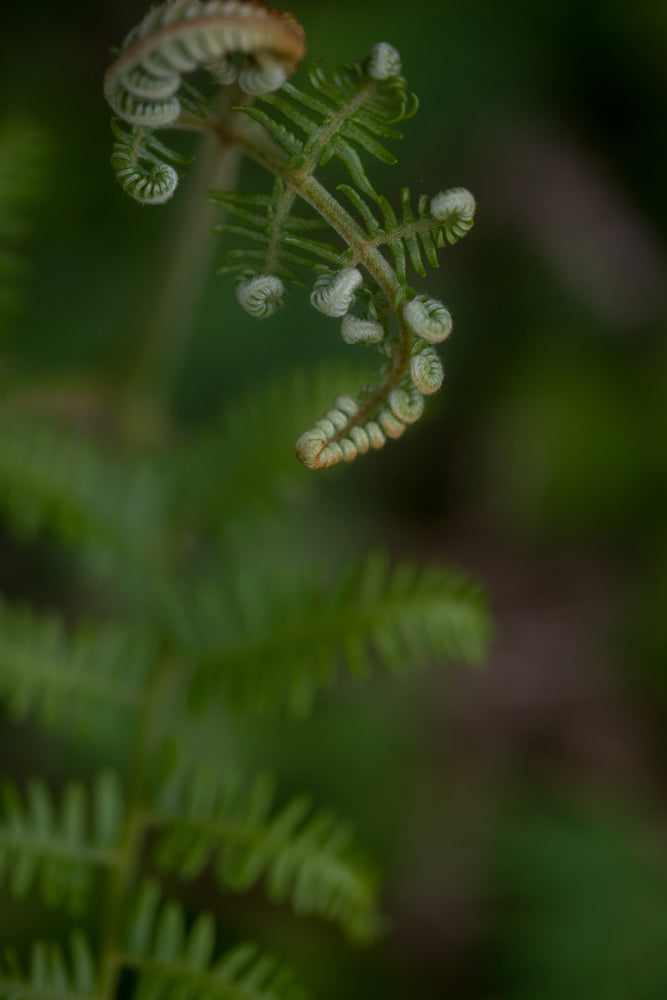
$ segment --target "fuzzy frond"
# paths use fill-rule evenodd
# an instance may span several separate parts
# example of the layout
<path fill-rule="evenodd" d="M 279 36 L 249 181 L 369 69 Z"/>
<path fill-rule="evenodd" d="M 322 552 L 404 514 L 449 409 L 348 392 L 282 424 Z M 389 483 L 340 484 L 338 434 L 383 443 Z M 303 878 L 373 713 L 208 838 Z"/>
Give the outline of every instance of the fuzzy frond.
<path fill-rule="evenodd" d="M 365 677 L 375 662 L 393 671 L 412 668 L 426 660 L 478 662 L 486 649 L 487 627 L 482 595 L 466 580 L 448 570 L 433 566 L 420 569 L 408 563 L 391 568 L 378 556 L 326 586 L 316 580 L 258 574 L 235 580 L 234 589 L 211 584 L 192 597 L 183 595 L 179 633 L 184 655 L 190 659 L 193 678 L 191 697 L 193 706 L 205 706 L 218 695 L 239 708 L 262 712 L 285 705 L 296 714 L 308 711 L 318 690 L 331 685 L 341 665 L 355 677 Z"/>
<path fill-rule="evenodd" d="M 27 973 L 22 972 L 21 964 L 13 951 L 5 948 L 0 961 L 0 1000 L 97 1000 L 96 969 L 89 943 L 82 933 L 73 933 L 70 939 L 69 957 L 65 954 L 60 944 L 38 942 L 33 945 Z"/>
<path fill-rule="evenodd" d="M 254 944 L 246 943 L 234 947 L 215 959 L 216 931 L 215 920 L 210 913 L 200 913 L 188 931 L 185 912 L 179 903 L 162 901 L 158 884 L 150 881 L 143 884 L 137 895 L 127 931 L 124 964 L 136 970 L 139 978 L 133 995 L 136 1000 L 305 1000 L 304 990 L 295 982 L 291 973 L 275 956 L 263 953 Z"/>
<path fill-rule="evenodd" d="M 291 207 L 294 197 L 279 177 L 270 195 L 254 195 L 231 192 L 209 192 L 210 200 L 228 214 L 235 216 L 238 221 L 225 221 L 215 226 L 213 231 L 242 237 L 254 245 L 250 248 L 236 248 L 227 254 L 227 264 L 219 269 L 217 273 L 247 272 L 246 277 L 275 275 L 296 286 L 305 285 L 302 270 L 312 270 L 323 261 L 339 263 L 342 251 L 330 243 L 310 238 L 307 234 L 327 227 L 319 217 L 303 217 L 292 214 Z"/>
<path fill-rule="evenodd" d="M 35 715 L 42 724 L 104 739 L 118 730 L 118 721 L 139 702 L 146 675 L 154 657 L 153 645 L 147 633 L 138 629 L 82 628 L 67 638 L 59 620 L 0 602 L 0 695 L 10 716 L 19 719 Z"/>
<path fill-rule="evenodd" d="M 237 774 L 229 773 L 221 782 L 218 770 L 203 767 L 180 774 L 165 788 L 161 801 L 163 817 L 156 846 L 156 860 L 159 867 L 184 879 L 196 878 L 211 862 L 217 882 L 225 889 L 243 893 L 261 881 L 272 901 L 291 904 L 297 914 L 317 916 L 338 923 L 354 941 L 367 942 L 376 936 L 382 924 L 377 908 L 378 879 L 375 870 L 364 860 L 354 844 L 350 825 L 327 810 L 314 810 L 307 796 L 296 797 L 278 809 L 274 804 L 273 782 L 262 775 L 250 783 L 242 781 Z"/>
<path fill-rule="evenodd" d="M 286 83 L 278 92 L 261 97 L 262 108 L 253 107 L 243 108 L 244 112 L 264 127 L 275 141 L 293 158 L 293 165 L 305 164 L 310 172 L 335 157 L 345 165 L 354 183 L 372 197 L 376 197 L 375 191 L 366 174 L 358 149 L 387 164 L 394 164 L 396 159 L 377 138 L 400 139 L 403 135 L 391 126 L 413 115 L 417 108 L 416 97 L 408 95 L 406 82 L 400 74 L 400 59 L 393 49 L 394 57 L 388 59 L 381 46 L 377 46 L 365 61 L 350 62 L 334 67 L 329 74 L 321 63 L 309 68 L 310 83 L 317 96 Z M 303 140 L 265 110 L 268 106 L 302 134 Z"/>
<path fill-rule="evenodd" d="M 41 780 L 29 781 L 23 795 L 7 780 L 0 785 L 0 884 L 6 881 L 11 895 L 22 899 L 36 883 L 43 899 L 49 906 L 65 908 L 73 912 L 81 912 L 88 901 L 93 883 L 96 869 L 109 867 L 117 861 L 115 851 L 123 826 L 123 800 L 118 778 L 112 771 L 99 774 L 90 790 L 79 783 L 71 782 L 63 789 L 59 804 Z"/>
<path fill-rule="evenodd" d="M 149 466 L 145 464 L 134 468 L 125 466 L 105 455 L 100 445 L 38 419 L 5 412 L 0 414 L 0 507 L 11 526 L 21 538 L 32 539 L 45 530 L 99 562 L 122 560 L 143 563 L 160 556 L 162 543 L 160 533 L 163 499 L 159 485 Z"/>

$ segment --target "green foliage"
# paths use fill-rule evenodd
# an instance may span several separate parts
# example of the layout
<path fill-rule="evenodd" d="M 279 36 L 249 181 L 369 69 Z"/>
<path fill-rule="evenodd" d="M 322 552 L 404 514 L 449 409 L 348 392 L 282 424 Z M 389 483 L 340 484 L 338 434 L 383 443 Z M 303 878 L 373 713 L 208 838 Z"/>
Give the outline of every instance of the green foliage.
<path fill-rule="evenodd" d="M 123 804 L 117 776 L 108 771 L 99 775 L 89 793 L 81 783 L 70 782 L 63 791 L 60 806 L 55 803 L 49 790 L 41 780 L 28 782 L 24 802 L 13 784 L 6 781 L 0 789 L 0 877 L 4 876 L 13 897 L 23 897 L 37 881 L 41 895 L 48 905 L 80 912 L 90 895 L 95 868 L 113 865 L 123 822 Z"/>
<path fill-rule="evenodd" d="M 179 351 L 163 341 L 170 319 L 161 284 L 154 328 L 140 317 L 138 354 L 95 399 L 95 422 L 84 434 L 47 392 L 7 395 L 0 403 L 0 511 L 13 552 L 37 551 L 61 570 L 61 584 L 38 606 L 33 596 L 0 599 L 0 699 L 9 723 L 62 750 L 78 772 L 58 781 L 58 753 L 40 777 L 8 776 L 0 791 L 0 887 L 14 905 L 52 908 L 59 922 L 58 941 L 33 944 L 29 957 L 6 950 L 0 962 L 0 996 L 12 1000 L 195 1000 L 299 1000 L 305 994 L 282 963 L 230 928 L 229 897 L 260 895 L 303 920 L 325 921 L 358 945 L 375 941 L 385 928 L 379 875 L 348 821 L 295 788 L 282 797 L 246 758 L 232 727 L 273 714 L 302 718 L 345 672 L 360 683 L 380 669 L 402 674 L 424 663 L 479 662 L 488 639 L 485 605 L 476 587 L 442 566 L 393 565 L 382 555 L 356 562 L 340 552 L 342 569 L 332 572 L 316 551 L 313 570 L 300 564 L 310 543 L 303 522 L 286 544 L 290 566 L 278 566 L 263 551 L 266 515 L 295 514 L 292 501 L 313 487 L 285 443 L 334 392 L 335 373 L 273 379 L 230 402 L 214 427 L 184 429 L 143 370 Z M 423 391 L 409 373 L 410 360 L 440 336 L 450 317 L 443 307 L 413 293 L 404 282 L 406 253 L 418 271 L 460 224 L 470 202 L 441 213 L 421 199 L 415 217 L 405 194 L 400 222 L 366 177 L 362 156 L 394 162 L 379 140 L 400 138 L 393 125 L 414 112 L 394 49 L 380 44 L 367 60 L 309 74 L 314 96 L 284 83 L 303 54 L 303 33 L 292 17 L 255 5 L 244 7 L 239 30 L 229 0 L 178 0 L 152 9 L 127 39 L 105 79 L 105 94 L 115 111 L 113 164 L 124 190 L 145 203 L 162 203 L 172 194 L 184 158 L 157 140 L 154 130 L 165 125 L 209 130 L 276 169 L 271 195 L 216 192 L 212 201 L 234 218 L 217 228 L 254 241 L 254 249 L 233 251 L 227 269 L 240 271 L 236 297 L 250 311 L 268 317 L 282 302 L 284 284 L 302 284 L 309 269 L 317 276 L 310 302 L 325 315 L 343 316 L 356 295 L 370 313 L 363 329 L 345 326 L 345 340 L 380 345 L 388 373 L 380 390 L 366 389 L 362 403 L 340 394 L 324 422 L 327 454 L 379 446 L 421 415 Z M 314 175 L 334 157 L 343 162 L 355 187 L 354 206 L 367 224 L 365 232 Z M 225 84 L 237 77 L 244 106 L 225 110 L 181 80 L 197 68 Z M 197 249 L 186 239 L 171 274 L 176 285 Z M 193 308 L 188 285 L 172 311 Z M 147 413 L 156 420 L 145 439 L 140 424 Z M 201 889 L 208 884 L 211 913 L 200 904 Z M 367 220 L 379 207 L 384 229 Z M 165 901 L 165 891 L 183 893 L 178 901 Z M 238 538 L 254 542 L 250 558 Z M 264 95 L 261 108 L 246 99 Z"/>

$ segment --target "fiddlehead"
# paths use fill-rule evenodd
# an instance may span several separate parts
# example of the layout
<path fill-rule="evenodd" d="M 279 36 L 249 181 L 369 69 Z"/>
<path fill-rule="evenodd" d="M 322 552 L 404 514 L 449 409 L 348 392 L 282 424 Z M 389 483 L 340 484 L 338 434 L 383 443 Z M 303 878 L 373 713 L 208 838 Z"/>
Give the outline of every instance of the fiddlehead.
<path fill-rule="evenodd" d="M 293 18 L 260 8 L 263 35 L 251 15 L 257 9 L 244 3 L 179 1 L 154 10 L 126 40 L 125 47 L 107 75 L 106 94 L 117 113 L 135 127 L 195 126 L 181 116 L 178 96 L 182 73 L 203 65 L 222 84 L 237 79 L 241 88 L 258 99 L 258 106 L 245 103 L 218 120 L 208 118 L 198 127 L 211 128 L 225 144 L 233 142 L 277 177 L 270 195 L 212 192 L 211 200 L 231 217 L 213 228 L 250 244 L 230 251 L 220 273 L 235 272 L 237 301 L 253 316 L 268 318 L 283 304 L 289 287 L 307 284 L 307 271 L 315 274 L 309 301 L 317 311 L 342 321 L 340 331 L 346 344 L 376 346 L 383 358 L 374 384 L 367 384 L 360 395 L 338 394 L 331 409 L 297 440 L 298 459 L 310 469 L 325 468 L 382 446 L 388 437 L 396 438 L 423 413 L 424 397 L 437 391 L 443 382 L 443 366 L 432 345 L 447 339 L 452 329 L 452 317 L 443 302 L 415 290 L 408 284 L 408 265 L 420 276 L 426 276 L 426 264 L 438 267 L 438 250 L 459 240 L 473 225 L 474 197 L 462 187 L 418 198 L 415 207 L 408 188 L 401 189 L 399 213 L 367 177 L 363 160 L 368 155 L 388 165 L 397 161 L 381 140 L 402 138 L 394 125 L 416 113 L 417 99 L 409 94 L 397 50 L 387 43 L 378 43 L 366 59 L 326 70 L 320 63 L 309 69 L 309 92 L 285 82 L 303 53 L 303 37 Z M 120 178 L 135 194 L 158 193 L 151 200 L 161 200 L 162 175 L 135 178 L 131 165 Z M 350 208 L 345 207 L 319 174 L 334 157 L 344 164 L 351 182 L 337 186 Z M 135 141 L 143 167 L 158 170 L 153 137 Z M 253 27 L 230 29 L 233 18 L 249 17 Z M 324 228 L 327 239 L 311 235 Z"/>

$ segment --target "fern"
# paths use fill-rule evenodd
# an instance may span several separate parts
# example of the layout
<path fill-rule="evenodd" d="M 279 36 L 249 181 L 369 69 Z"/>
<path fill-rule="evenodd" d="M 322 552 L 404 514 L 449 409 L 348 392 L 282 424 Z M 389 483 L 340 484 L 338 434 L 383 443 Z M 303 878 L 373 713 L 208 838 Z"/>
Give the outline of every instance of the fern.
<path fill-rule="evenodd" d="M 299 715 L 311 710 L 316 692 L 332 683 L 341 664 L 355 677 L 364 678 L 375 661 L 396 672 L 428 659 L 478 662 L 485 650 L 485 608 L 478 590 L 456 574 L 432 567 L 421 571 L 406 563 L 389 570 L 384 559 L 377 556 L 324 588 L 317 580 L 265 575 L 237 578 L 233 589 L 213 584 L 201 590 L 193 602 L 182 596 L 171 607 L 171 622 L 178 627 L 183 650 L 192 662 L 191 702 L 195 706 L 207 705 L 216 695 L 240 709 L 264 712 L 284 707 Z"/>
<path fill-rule="evenodd" d="M 377 908 L 377 875 L 353 845 L 351 826 L 328 811 L 314 811 L 305 795 L 291 800 L 279 810 L 273 809 L 273 783 L 262 775 L 249 784 L 230 772 L 222 783 L 210 768 L 200 767 L 194 772 L 183 772 L 164 789 L 157 826 L 159 830 L 155 858 L 159 867 L 187 879 L 195 878 L 211 863 L 220 887 L 243 893 L 263 879 L 270 899 L 278 903 L 289 902 L 297 914 L 319 916 L 340 924 L 353 939 L 364 942 L 374 938 L 382 925 Z"/>
<path fill-rule="evenodd" d="M 210 199 L 230 216 L 215 227 L 216 231 L 250 243 L 230 250 L 220 273 L 236 273 L 238 302 L 256 318 L 270 318 L 284 303 L 287 286 L 302 286 L 309 269 L 317 274 L 310 302 L 327 315 L 343 319 L 341 334 L 347 343 L 375 344 L 384 359 L 377 379 L 356 396 L 339 392 L 331 409 L 296 441 L 296 457 L 310 470 L 326 468 L 383 446 L 387 438 L 397 438 L 422 414 L 424 396 L 439 391 L 444 371 L 431 345 L 451 333 L 451 317 L 442 302 L 419 295 L 407 283 L 407 261 L 423 277 L 426 262 L 437 267 L 437 250 L 459 239 L 472 227 L 475 199 L 463 188 L 418 197 L 416 215 L 407 188 L 401 190 L 401 218 L 370 181 L 364 161 L 368 156 L 390 165 L 397 160 L 380 140 L 402 138 L 394 126 L 417 111 L 417 99 L 409 96 L 398 52 L 386 43 L 377 44 L 365 60 L 346 63 L 327 72 L 321 64 L 309 69 L 310 92 L 286 82 L 303 54 L 298 26 L 260 8 L 181 0 L 155 8 L 129 37 L 106 77 L 105 92 L 114 112 L 135 128 L 132 139 L 122 140 L 131 151 L 113 159 L 120 181 L 142 200 L 162 201 L 171 195 L 178 177 L 153 144 L 143 156 L 143 172 L 137 164 L 153 141 L 151 130 L 166 127 L 198 128 L 218 138 L 224 150 L 234 143 L 277 177 L 270 195 L 249 195 L 233 191 L 213 192 Z M 260 98 L 257 106 L 245 100 L 230 112 L 183 116 L 178 96 L 183 74 L 203 65 L 224 85 L 237 79 L 242 91 Z M 340 187 L 359 219 L 350 214 L 329 188 L 323 170 L 334 157 L 344 164 L 352 183 Z M 323 223 L 328 232 L 325 239 L 310 237 Z M 297 200 L 310 211 L 293 210 Z M 349 313 L 356 302 L 363 314 Z M 443 313 L 447 322 L 433 320 Z"/>
<path fill-rule="evenodd" d="M 66 637 L 60 621 L 0 602 L 0 693 L 11 716 L 18 719 L 34 716 L 44 725 L 104 738 L 116 731 L 120 720 L 138 705 L 154 654 L 153 644 L 147 632 L 128 628 L 81 628 L 71 637 Z"/>
<path fill-rule="evenodd" d="M 59 944 L 37 943 L 33 946 L 27 974 L 22 971 L 20 962 L 12 951 L 6 950 L 4 960 L 0 959 L 0 997 L 9 1000 L 95 1000 L 97 993 L 95 966 L 89 943 L 81 933 L 73 933 L 71 937 L 69 961 Z"/>
<path fill-rule="evenodd" d="M 209 913 L 200 913 L 188 933 L 183 909 L 179 904 L 171 902 L 163 903 L 158 884 L 150 880 L 143 885 L 137 895 L 126 936 L 127 948 L 123 962 L 138 971 L 138 981 L 134 996 L 138 1000 L 171 1000 L 177 998 L 200 998 L 204 1000 L 304 1000 L 304 992 L 296 983 L 291 973 L 274 956 L 261 953 L 255 945 L 247 943 L 236 946 L 217 959 L 213 959 L 215 944 L 215 921 Z"/>
<path fill-rule="evenodd" d="M 123 821 L 122 799 L 117 777 L 113 773 L 107 772 L 99 775 L 90 793 L 80 783 L 69 783 L 64 790 L 59 809 L 43 781 L 35 780 L 28 783 L 24 802 L 13 784 L 6 782 L 0 787 L 0 880 L 5 879 L 12 895 L 21 898 L 37 883 L 47 905 L 66 908 L 74 912 L 81 912 L 89 898 L 96 869 L 108 867 L 114 864 Z"/>

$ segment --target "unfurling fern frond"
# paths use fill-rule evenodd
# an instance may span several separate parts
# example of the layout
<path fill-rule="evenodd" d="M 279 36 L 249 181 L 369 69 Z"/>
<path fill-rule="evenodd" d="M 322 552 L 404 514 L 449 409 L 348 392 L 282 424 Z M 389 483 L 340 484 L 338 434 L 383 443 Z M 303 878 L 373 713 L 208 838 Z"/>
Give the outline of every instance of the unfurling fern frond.
<path fill-rule="evenodd" d="M 287 285 L 304 285 L 304 271 L 316 272 L 310 303 L 323 314 L 343 319 L 341 334 L 347 344 L 377 345 L 383 360 L 376 380 L 355 397 L 345 392 L 336 397 L 333 408 L 297 440 L 296 457 L 310 470 L 326 468 L 383 445 L 387 437 L 396 438 L 423 412 L 423 396 L 438 391 L 444 372 L 430 345 L 448 337 L 453 323 L 445 305 L 407 285 L 407 266 L 424 276 L 427 264 L 438 267 L 437 250 L 460 239 L 472 226 L 476 202 L 467 190 L 458 188 L 418 198 L 415 206 L 406 187 L 401 190 L 399 215 L 368 179 L 364 161 L 368 156 L 391 165 L 396 160 L 381 140 L 402 138 L 394 126 L 417 111 L 417 98 L 409 95 L 398 52 L 388 43 L 378 43 L 367 58 L 326 70 L 320 63 L 309 69 L 310 89 L 306 91 L 286 82 L 286 72 L 274 72 L 276 59 L 294 69 L 303 52 L 303 38 L 291 22 L 275 27 L 280 44 L 272 38 L 271 15 L 260 7 L 266 35 L 254 34 L 253 8 L 238 0 L 214 0 L 200 7 L 197 0 L 181 0 L 156 8 L 128 38 L 123 51 L 107 75 L 106 91 L 113 108 L 126 122 L 149 129 L 177 124 L 202 128 L 220 140 L 222 150 L 235 144 L 277 177 L 271 195 L 211 192 L 211 201 L 230 215 L 214 231 L 242 238 L 250 245 L 232 248 L 220 273 L 236 273 L 238 302 L 252 315 L 266 319 L 282 306 Z M 181 118 L 178 97 L 182 74 L 197 66 L 212 67 L 223 83 L 235 75 L 228 53 L 233 41 L 237 50 L 259 61 L 260 84 L 248 85 L 249 69 L 242 69 L 238 80 L 260 103 L 231 107 L 196 124 Z M 169 196 L 176 175 L 157 148 L 143 138 L 120 157 L 122 180 L 137 193 L 157 202 Z M 334 158 L 343 162 L 351 181 L 338 187 L 352 206 L 348 212 L 321 177 L 322 168 Z M 334 235 L 334 242 L 309 235 L 323 225 Z M 138 175 L 135 171 L 138 148 L 149 149 Z M 233 32 L 227 20 L 234 10 L 239 16 Z M 309 216 L 293 210 L 295 203 L 308 206 Z M 216 16 L 223 19 L 222 38 L 214 26 Z M 362 309 L 349 313 L 355 299 Z M 209 48 L 214 37 L 220 53 Z"/>
<path fill-rule="evenodd" d="M 244 710 L 268 711 L 284 705 L 297 714 L 309 711 L 317 691 L 332 684 L 341 665 L 356 677 L 365 676 L 375 662 L 396 671 L 428 660 L 478 662 L 486 649 L 487 633 L 484 603 L 479 591 L 464 579 L 445 569 L 430 566 L 420 570 L 408 563 L 389 569 L 384 561 L 374 558 L 325 587 L 319 581 L 264 574 L 236 580 L 233 590 L 213 583 L 194 596 L 178 596 L 168 624 L 175 629 L 192 674 L 191 700 L 194 707 L 208 705 L 215 696 L 224 696 L 227 702 Z"/>
<path fill-rule="evenodd" d="M 0 1000 L 97 1000 L 98 994 L 95 965 L 89 943 L 81 933 L 73 933 L 70 940 L 69 959 L 65 954 L 60 944 L 38 942 L 33 945 L 27 973 L 23 972 L 17 956 L 10 950 L 5 948 L 0 959 Z"/>
<path fill-rule="evenodd" d="M 421 276 L 427 275 L 422 253 L 432 267 L 438 268 L 437 249 L 444 247 L 446 243 L 454 243 L 471 228 L 474 214 L 475 202 L 470 193 L 461 188 L 441 193 L 430 199 L 425 195 L 420 196 L 415 217 L 409 189 L 401 189 L 401 220 L 396 214 L 386 197 L 376 196 L 375 201 L 382 212 L 383 220 L 382 225 L 366 200 L 353 188 L 343 183 L 338 189 L 344 193 L 357 212 L 364 226 L 369 246 L 381 247 L 386 245 L 393 255 L 397 274 L 403 284 L 406 280 L 406 265 L 408 256 L 413 269 Z"/>
<path fill-rule="evenodd" d="M 270 107 L 301 132 L 306 138 L 300 139 L 264 110 L 253 106 L 244 108 L 244 112 L 264 127 L 275 141 L 295 160 L 291 166 L 302 168 L 305 163 L 311 173 L 320 165 L 324 165 L 335 157 L 345 165 L 354 183 L 372 197 L 376 197 L 375 190 L 367 177 L 357 148 L 388 164 L 394 164 L 396 159 L 377 138 L 401 139 L 403 134 L 390 126 L 414 115 L 418 105 L 415 95 L 408 95 L 406 81 L 401 75 L 400 56 L 391 46 L 381 44 L 376 46 L 366 61 L 341 64 L 328 73 L 321 63 L 309 68 L 309 79 L 318 96 L 302 91 L 290 84 L 285 84 L 278 93 L 263 95 L 262 104 Z"/>
<path fill-rule="evenodd" d="M 137 984 L 133 995 L 136 1000 L 216 1000 L 305 1000 L 304 990 L 296 983 L 291 973 L 275 956 L 263 953 L 254 944 L 244 943 L 233 948 L 215 959 L 216 929 L 215 920 L 210 913 L 199 913 L 190 929 L 186 930 L 186 917 L 182 906 L 174 902 L 163 902 L 157 882 L 145 882 L 136 897 L 126 934 L 125 964 L 137 972 Z"/>
<path fill-rule="evenodd" d="M 158 141 L 147 128 L 135 126 L 129 132 L 121 126 L 118 119 L 113 119 L 112 128 L 115 139 L 111 160 L 118 180 L 124 190 L 136 200 L 145 204 L 160 204 L 166 202 L 173 194 L 178 184 L 179 177 L 178 172 L 170 163 L 184 164 L 190 161 Z"/>
<path fill-rule="evenodd" d="M 0 697 L 11 717 L 20 719 L 35 715 L 44 725 L 85 733 L 98 739 L 116 735 L 119 719 L 138 703 L 148 670 L 154 658 L 153 645 L 148 634 L 137 629 L 81 629 L 70 638 L 66 638 L 61 622 L 0 602 Z"/>
<path fill-rule="evenodd" d="M 45 784 L 37 779 L 27 783 L 24 799 L 13 784 L 5 781 L 0 787 L 0 883 L 6 881 L 12 895 L 23 898 L 36 883 L 42 897 L 48 905 L 80 912 L 88 901 L 96 869 L 113 866 L 123 823 L 123 806 L 122 795 L 117 775 L 104 771 L 97 778 L 92 788 L 87 790 L 81 783 L 69 783 L 63 791 L 60 804 L 56 804 Z"/>
<path fill-rule="evenodd" d="M 111 161 L 125 190 L 140 201 L 160 204 L 172 194 L 177 182 L 177 173 L 163 159 L 174 160 L 174 155 L 150 136 L 150 130 L 177 125 L 183 107 L 192 108 L 182 76 L 202 67 L 220 84 L 232 84 L 236 79 L 241 90 L 251 95 L 264 94 L 281 86 L 294 71 L 304 54 L 305 46 L 302 28 L 292 16 L 243 0 L 176 0 L 154 8 L 126 38 L 118 56 L 105 75 L 104 90 L 108 102 L 120 119 L 135 127 L 131 142 L 118 141 Z M 207 117 L 201 101 L 195 100 L 194 112 Z"/>
<path fill-rule="evenodd" d="M 280 809 L 274 807 L 273 783 L 263 776 L 248 784 L 232 773 L 221 780 L 217 772 L 204 767 L 178 775 L 162 792 L 155 861 L 163 869 L 187 879 L 196 878 L 210 862 L 219 885 L 233 891 L 246 891 L 262 880 L 272 901 L 290 904 L 299 915 L 314 915 L 335 922 L 358 942 L 367 942 L 376 936 L 382 925 L 377 906 L 378 879 L 375 870 L 364 860 L 353 842 L 351 825 L 325 810 L 314 811 L 307 796 L 294 798 Z"/>

